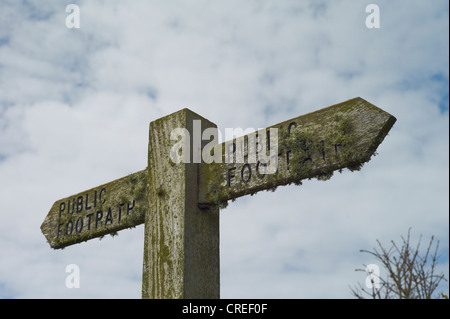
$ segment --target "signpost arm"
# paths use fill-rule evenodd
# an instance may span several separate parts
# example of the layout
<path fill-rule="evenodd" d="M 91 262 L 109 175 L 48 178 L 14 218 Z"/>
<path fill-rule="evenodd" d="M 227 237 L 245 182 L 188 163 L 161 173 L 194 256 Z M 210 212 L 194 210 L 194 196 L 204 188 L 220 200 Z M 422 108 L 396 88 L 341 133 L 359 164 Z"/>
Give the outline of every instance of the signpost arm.
<path fill-rule="evenodd" d="M 364 163 L 368 162 L 395 122 L 395 117 L 361 98 L 355 98 L 311 113 L 306 114 L 275 125 L 259 132 L 261 136 L 272 136 L 269 130 L 275 128 L 278 132 L 278 139 L 272 140 L 268 138 L 261 144 L 266 144 L 265 150 L 272 149 L 276 143 L 278 148 L 270 158 L 277 166 L 275 173 L 266 174 L 265 169 L 266 161 L 259 161 L 256 156 L 247 155 L 251 149 L 256 150 L 255 133 L 248 134 L 241 144 L 235 139 L 222 143 L 214 148 L 222 150 L 220 161 L 209 164 L 203 163 L 200 167 L 200 190 L 199 203 L 200 207 L 208 207 L 212 205 L 223 205 L 227 201 L 263 190 L 274 190 L 276 187 L 293 183 L 301 183 L 301 180 L 315 178 L 326 180 L 330 178 L 334 171 L 346 168 L 352 170 L 359 170 Z M 238 159 L 239 144 L 244 146 L 242 161 L 234 160 L 227 162 L 226 158 Z"/>
<path fill-rule="evenodd" d="M 219 298 L 220 267 L 219 260 L 219 209 L 215 207 L 204 209 L 198 209 L 198 163 L 193 163 L 193 159 L 202 146 L 192 142 L 200 140 L 198 127 L 200 123 L 202 129 L 217 126 L 187 109 L 180 111 L 150 123 L 148 165 L 148 180 L 147 195 L 149 207 L 145 219 L 145 235 L 144 252 L 142 298 Z M 188 154 L 188 162 L 174 163 L 170 155 L 178 141 L 181 153 Z M 176 135 L 185 132 L 184 136 Z"/>

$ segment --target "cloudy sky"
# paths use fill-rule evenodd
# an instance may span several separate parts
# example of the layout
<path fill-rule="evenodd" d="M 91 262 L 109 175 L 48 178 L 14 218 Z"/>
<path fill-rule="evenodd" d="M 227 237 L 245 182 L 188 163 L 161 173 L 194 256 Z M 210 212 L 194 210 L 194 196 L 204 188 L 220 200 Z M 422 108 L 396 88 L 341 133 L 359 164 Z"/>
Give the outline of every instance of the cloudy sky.
<path fill-rule="evenodd" d="M 140 298 L 144 239 L 144 227 L 121 231 L 119 236 L 93 240 L 61 250 L 52 250 L 39 229 L 54 201 L 146 168 L 149 122 L 186 107 L 224 128 L 265 127 L 355 97 L 360 96 L 395 116 L 398 121 L 378 149 L 378 154 L 358 172 L 345 171 L 326 182 L 307 181 L 301 186 L 289 186 L 239 199 L 221 211 L 221 298 L 351 298 L 349 286 L 365 280 L 365 274 L 353 270 L 375 261 L 358 250 L 374 248 L 377 238 L 388 247 L 390 240 L 398 241 L 411 228 L 414 243 L 423 234 L 423 247 L 433 234 L 440 242 L 440 268 L 449 278 L 449 41 L 449 6 L 446 0 L 413 0 L 267 1 L 261 0 L 131 1 L 33 1 L 1 0 L 0 5 L 0 298 Z M 71 2 L 80 6 L 80 28 L 67 29 L 65 8 Z M 366 28 L 366 5 L 376 3 L 380 10 L 380 28 Z M 80 268 L 80 288 L 66 289 L 66 267 L 74 263 Z M 439 288 L 448 294 L 448 283 Z"/>

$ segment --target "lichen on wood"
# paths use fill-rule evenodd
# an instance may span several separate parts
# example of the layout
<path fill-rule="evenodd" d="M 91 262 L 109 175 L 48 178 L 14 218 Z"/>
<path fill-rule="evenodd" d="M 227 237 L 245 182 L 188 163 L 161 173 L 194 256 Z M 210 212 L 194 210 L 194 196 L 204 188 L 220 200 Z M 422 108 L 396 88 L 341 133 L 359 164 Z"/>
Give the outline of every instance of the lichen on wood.
<path fill-rule="evenodd" d="M 222 205 L 231 199 L 265 190 L 274 190 L 276 187 L 293 183 L 300 185 L 304 179 L 314 178 L 324 181 L 332 177 L 334 171 L 347 168 L 351 171 L 360 170 L 364 163 L 368 162 L 396 120 L 393 116 L 360 98 L 356 98 L 268 127 L 278 129 L 278 146 L 277 171 L 273 174 L 261 174 L 258 170 L 258 164 L 248 162 L 248 157 L 244 163 L 225 163 L 225 152 L 223 152 L 222 163 L 200 164 L 200 196 L 199 205 L 204 208 L 213 205 Z M 225 150 L 225 142 L 218 146 Z"/>
<path fill-rule="evenodd" d="M 109 234 L 116 235 L 117 231 L 127 228 L 131 228 L 143 223 L 148 206 L 146 200 L 147 170 L 143 170 L 108 183 L 57 201 L 53 205 L 41 226 L 41 230 L 53 249 L 60 248 Z"/>

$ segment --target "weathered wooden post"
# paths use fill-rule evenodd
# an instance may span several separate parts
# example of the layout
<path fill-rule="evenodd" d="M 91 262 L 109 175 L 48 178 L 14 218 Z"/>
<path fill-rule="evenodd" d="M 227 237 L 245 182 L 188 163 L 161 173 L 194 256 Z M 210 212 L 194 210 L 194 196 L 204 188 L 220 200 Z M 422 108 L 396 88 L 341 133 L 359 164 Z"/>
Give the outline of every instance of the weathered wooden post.
<path fill-rule="evenodd" d="M 145 235 L 142 298 L 219 298 L 220 285 L 219 244 L 219 207 L 223 207 L 227 201 L 263 190 L 273 190 L 277 187 L 291 183 L 300 184 L 302 180 L 314 178 L 328 180 L 335 170 L 349 169 L 358 170 L 369 160 L 396 121 L 393 116 L 360 98 L 355 98 L 284 122 L 218 145 L 214 138 L 209 142 L 211 134 L 204 134 L 207 129 L 214 133 L 217 129 L 214 124 L 189 110 L 185 109 L 150 123 L 150 131 L 147 169 L 55 202 L 40 228 L 52 248 L 60 248 L 141 224 L 145 221 Z"/>
<path fill-rule="evenodd" d="M 201 149 L 195 149 L 194 138 L 203 132 L 194 132 L 194 120 L 201 124 L 201 128 L 217 127 L 213 124 L 186 108 L 180 111 L 150 123 L 150 130 L 148 162 L 149 171 L 148 178 L 148 209 L 145 221 L 145 237 L 142 294 L 143 298 L 219 298 L 220 267 L 219 258 L 219 208 L 212 206 L 207 209 L 199 209 L 198 204 L 198 163 L 194 163 L 194 155 L 200 153 Z M 181 143 L 186 143 L 183 147 L 188 160 L 175 164 L 171 159 L 171 152 L 174 142 L 171 138 L 171 133 L 180 128 L 185 134 Z"/>

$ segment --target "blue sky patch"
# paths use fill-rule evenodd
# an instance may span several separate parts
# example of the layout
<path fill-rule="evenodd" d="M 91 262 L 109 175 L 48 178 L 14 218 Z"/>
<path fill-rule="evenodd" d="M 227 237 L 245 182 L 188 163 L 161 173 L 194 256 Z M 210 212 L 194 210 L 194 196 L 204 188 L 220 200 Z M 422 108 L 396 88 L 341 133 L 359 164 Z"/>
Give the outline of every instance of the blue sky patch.
<path fill-rule="evenodd" d="M 443 113 L 449 110 L 449 83 L 448 79 L 445 75 L 441 73 L 436 73 L 438 74 L 433 74 L 430 78 L 432 82 L 437 82 L 440 86 L 439 91 L 440 95 L 439 102 L 439 108 L 442 113 Z"/>

